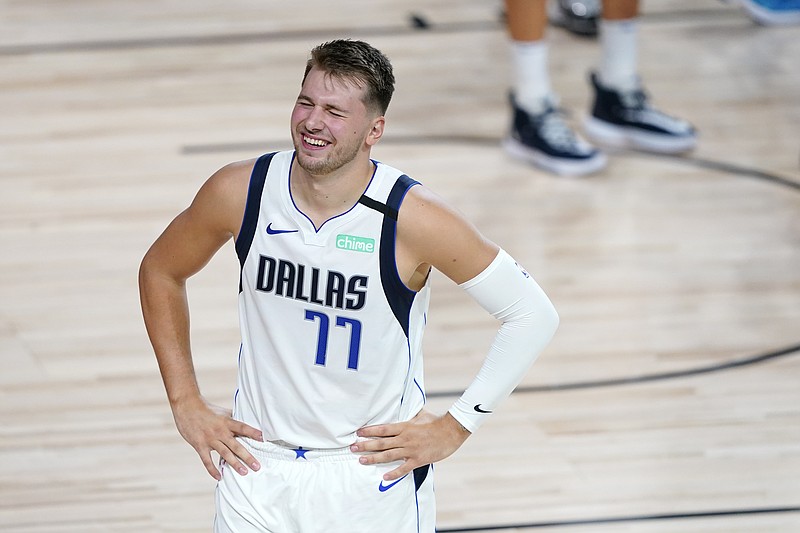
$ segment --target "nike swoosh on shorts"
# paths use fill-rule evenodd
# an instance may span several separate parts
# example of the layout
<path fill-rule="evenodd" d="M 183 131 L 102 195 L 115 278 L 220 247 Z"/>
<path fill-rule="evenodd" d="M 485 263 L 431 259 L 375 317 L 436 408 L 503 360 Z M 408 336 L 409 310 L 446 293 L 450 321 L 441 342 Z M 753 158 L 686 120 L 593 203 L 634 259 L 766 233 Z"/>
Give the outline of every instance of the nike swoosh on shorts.
<path fill-rule="evenodd" d="M 380 482 L 379 486 L 379 490 L 380 492 L 384 492 L 388 490 L 404 479 L 409 474 L 407 474 L 402 477 L 387 485 L 383 485 L 383 481 Z"/>

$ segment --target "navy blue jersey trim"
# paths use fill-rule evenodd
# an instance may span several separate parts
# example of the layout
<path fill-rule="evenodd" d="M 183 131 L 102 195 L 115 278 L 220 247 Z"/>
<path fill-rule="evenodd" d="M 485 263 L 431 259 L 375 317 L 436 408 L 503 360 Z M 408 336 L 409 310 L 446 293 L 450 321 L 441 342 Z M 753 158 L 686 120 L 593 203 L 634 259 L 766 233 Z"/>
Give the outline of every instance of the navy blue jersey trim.
<path fill-rule="evenodd" d="M 366 206 L 387 216 L 396 221 L 398 216 L 397 210 L 394 209 L 363 194 L 358 201 L 360 203 Z"/>
<path fill-rule="evenodd" d="M 268 169 L 272 159 L 276 152 L 261 155 L 255 163 L 251 174 L 242 225 L 235 246 L 236 251 L 240 264 L 240 271 L 239 292 L 242 292 L 242 271 L 256 232 L 262 196 Z"/>
<path fill-rule="evenodd" d="M 396 233 L 397 219 L 391 217 L 389 213 L 397 213 L 404 198 L 409 189 L 419 183 L 406 175 L 402 175 L 397 179 L 388 196 L 386 204 L 388 212 L 384 212 L 380 246 L 380 273 L 385 295 L 393 313 L 408 338 L 409 332 L 409 320 L 410 310 L 416 293 L 406 287 L 400 278 L 397 270 L 395 254 L 396 250 Z"/>
<path fill-rule="evenodd" d="M 424 482 L 428 475 L 431 465 L 424 465 L 413 470 L 413 474 L 415 485 L 415 490 L 418 491 Z"/>

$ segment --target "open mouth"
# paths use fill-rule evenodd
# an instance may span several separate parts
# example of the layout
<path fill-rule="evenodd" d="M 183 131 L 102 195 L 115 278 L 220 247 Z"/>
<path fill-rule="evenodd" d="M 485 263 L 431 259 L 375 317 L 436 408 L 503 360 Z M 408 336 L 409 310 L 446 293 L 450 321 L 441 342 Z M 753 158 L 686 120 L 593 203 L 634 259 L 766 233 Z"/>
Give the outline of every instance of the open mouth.
<path fill-rule="evenodd" d="M 317 139 L 303 135 L 302 139 L 304 143 L 312 147 L 318 148 L 322 148 L 328 145 L 328 142 L 320 139 Z"/>

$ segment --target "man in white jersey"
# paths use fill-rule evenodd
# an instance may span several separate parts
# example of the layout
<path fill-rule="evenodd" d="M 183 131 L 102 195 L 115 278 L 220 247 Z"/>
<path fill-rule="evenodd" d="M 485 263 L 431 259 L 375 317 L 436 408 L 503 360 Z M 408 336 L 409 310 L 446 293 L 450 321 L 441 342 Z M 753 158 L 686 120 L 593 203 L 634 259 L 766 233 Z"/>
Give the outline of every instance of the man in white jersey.
<path fill-rule="evenodd" d="M 363 41 L 335 40 L 313 49 L 291 117 L 292 151 L 272 153 L 223 167 L 201 187 L 190 207 L 176 217 L 146 254 L 139 273 L 143 314 L 178 429 L 199 455 L 209 473 L 217 480 L 215 532 L 360 532 L 380 529 L 395 532 L 434 532 L 435 522 L 431 464 L 450 456 L 513 389 L 553 335 L 559 319 L 546 295 L 525 271 L 436 195 L 396 169 L 369 158 L 371 149 L 383 136 L 386 111 L 395 86 L 391 65 L 384 55 Z M 441 416 L 425 411 L 421 345 L 428 300 L 429 269 L 438 268 L 502 322 L 500 329 L 475 380 L 448 412 Z M 192 364 L 185 283 L 232 237 L 241 266 L 239 302 L 242 342 L 238 353 L 239 374 L 232 412 L 211 405 L 202 398 Z M 220 468 L 214 466 L 212 451 L 220 455 Z"/>

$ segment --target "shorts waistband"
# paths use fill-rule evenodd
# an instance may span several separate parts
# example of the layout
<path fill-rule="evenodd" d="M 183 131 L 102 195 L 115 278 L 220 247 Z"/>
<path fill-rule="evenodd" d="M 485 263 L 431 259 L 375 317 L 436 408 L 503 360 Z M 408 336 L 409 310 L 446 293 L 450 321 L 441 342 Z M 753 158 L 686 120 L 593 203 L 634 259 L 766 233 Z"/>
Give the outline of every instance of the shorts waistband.
<path fill-rule="evenodd" d="M 295 461 L 303 459 L 310 462 L 330 462 L 357 461 L 360 455 L 351 451 L 349 447 L 326 449 L 308 449 L 301 447 L 292 447 L 287 444 L 268 441 L 261 442 L 245 437 L 240 437 L 239 440 L 255 455 L 261 458 L 268 458 L 289 461 Z"/>

